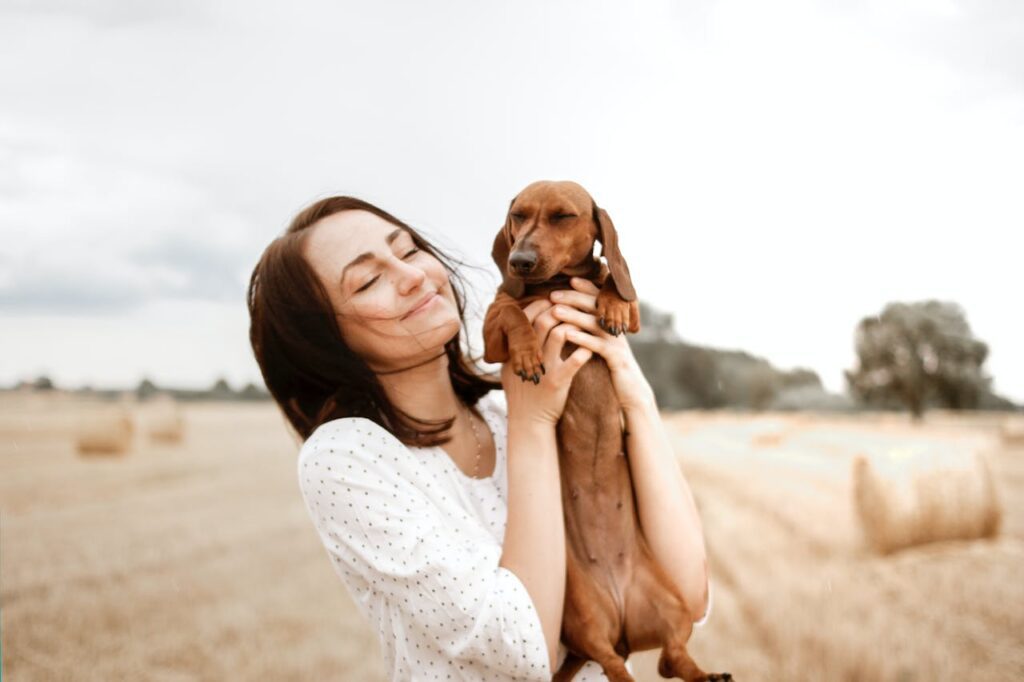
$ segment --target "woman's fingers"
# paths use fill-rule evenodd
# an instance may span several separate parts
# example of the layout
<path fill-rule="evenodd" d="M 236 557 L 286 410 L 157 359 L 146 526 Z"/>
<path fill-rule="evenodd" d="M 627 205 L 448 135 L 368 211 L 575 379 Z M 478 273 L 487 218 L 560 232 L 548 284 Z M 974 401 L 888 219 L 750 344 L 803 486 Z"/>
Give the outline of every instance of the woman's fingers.
<path fill-rule="evenodd" d="M 600 337 L 611 336 L 610 334 L 601 328 L 595 315 L 590 313 L 584 312 L 566 305 L 558 304 L 552 308 L 551 313 L 556 320 L 566 322 L 570 322 L 591 333 Z"/>
<path fill-rule="evenodd" d="M 576 348 L 564 362 L 564 366 L 566 366 L 571 377 L 590 359 L 593 354 L 591 350 L 582 346 Z"/>
<path fill-rule="evenodd" d="M 552 306 L 537 315 L 533 322 L 533 326 L 540 344 L 543 346 L 552 328 L 561 323 L 554 315 Z"/>
<path fill-rule="evenodd" d="M 532 324 L 538 315 L 552 306 L 551 302 L 544 299 L 539 299 L 532 301 L 524 307 L 522 309 L 527 318 Z"/>
<path fill-rule="evenodd" d="M 566 339 L 569 341 L 603 356 L 606 355 L 607 339 L 598 337 L 594 335 L 578 329 L 573 329 L 567 332 Z"/>
<path fill-rule="evenodd" d="M 545 365 L 552 367 L 564 362 L 561 357 L 562 352 L 567 338 L 567 334 L 573 330 L 578 331 L 578 327 L 570 323 L 559 323 L 550 331 L 547 337 L 546 342 L 542 349 Z"/>
<path fill-rule="evenodd" d="M 600 290 L 598 286 L 591 281 L 580 277 L 572 277 L 569 282 L 573 288 L 585 293 L 590 294 L 595 296 Z"/>
<path fill-rule="evenodd" d="M 553 302 L 560 304 L 569 305 L 579 309 L 592 312 L 596 312 L 596 296 L 591 294 L 573 290 L 563 290 L 552 291 L 550 297 Z"/>

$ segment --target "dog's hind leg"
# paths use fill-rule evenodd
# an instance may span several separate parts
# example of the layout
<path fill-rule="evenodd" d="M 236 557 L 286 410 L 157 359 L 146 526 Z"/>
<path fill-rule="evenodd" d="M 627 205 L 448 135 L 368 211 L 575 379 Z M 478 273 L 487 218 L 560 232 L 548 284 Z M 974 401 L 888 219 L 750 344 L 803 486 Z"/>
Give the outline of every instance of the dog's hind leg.
<path fill-rule="evenodd" d="M 610 643 L 606 641 L 592 643 L 594 648 L 591 654 L 593 658 L 602 668 L 607 678 L 613 682 L 635 682 L 635 679 L 625 665 L 625 659 L 616 652 Z"/>
<path fill-rule="evenodd" d="M 687 652 L 685 640 L 681 638 L 674 638 L 666 642 L 658 663 L 658 674 L 664 678 L 680 678 L 688 682 L 729 682 L 733 679 L 730 673 L 704 673 L 692 659 Z"/>
<path fill-rule="evenodd" d="M 578 656 L 569 650 L 561 666 L 552 678 L 552 682 L 569 682 L 579 670 L 586 663 L 588 659 Z"/>

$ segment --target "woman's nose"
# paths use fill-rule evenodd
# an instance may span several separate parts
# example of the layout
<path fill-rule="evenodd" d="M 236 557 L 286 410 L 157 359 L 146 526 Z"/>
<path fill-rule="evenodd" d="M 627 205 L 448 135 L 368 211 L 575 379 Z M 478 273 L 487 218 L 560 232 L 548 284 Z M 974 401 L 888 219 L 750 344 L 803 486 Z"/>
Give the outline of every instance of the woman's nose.
<path fill-rule="evenodd" d="M 419 267 L 401 261 L 401 270 L 399 278 L 401 290 L 403 294 L 413 291 L 419 287 L 426 278 L 425 272 Z"/>

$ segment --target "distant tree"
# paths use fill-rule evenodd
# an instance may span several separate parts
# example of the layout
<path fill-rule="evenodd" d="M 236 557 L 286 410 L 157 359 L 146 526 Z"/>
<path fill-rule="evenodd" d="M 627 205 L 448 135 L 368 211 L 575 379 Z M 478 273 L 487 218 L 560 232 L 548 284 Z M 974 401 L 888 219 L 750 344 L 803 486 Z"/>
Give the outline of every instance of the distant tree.
<path fill-rule="evenodd" d="M 50 391 L 55 389 L 54 384 L 48 376 L 41 375 L 33 382 L 32 386 L 34 390 L 43 391 Z"/>
<path fill-rule="evenodd" d="M 144 377 L 140 382 L 135 391 L 136 395 L 139 400 L 145 400 L 158 393 L 159 389 L 148 377 Z"/>
<path fill-rule="evenodd" d="M 235 397 L 234 391 L 223 377 L 222 377 L 217 380 L 209 391 L 210 397 L 218 399 L 230 399 Z"/>
<path fill-rule="evenodd" d="M 925 302 L 888 304 L 881 315 L 863 318 L 856 328 L 855 341 L 859 367 L 844 372 L 852 394 L 861 401 L 870 405 L 889 407 L 901 405 L 909 409 L 916 420 L 920 419 L 928 403 L 937 403 L 955 409 L 977 408 L 981 396 L 988 393 L 992 378 L 983 375 L 982 366 L 988 354 L 987 344 L 973 337 L 962 308 L 954 303 L 930 300 Z"/>
<path fill-rule="evenodd" d="M 269 399 L 270 395 L 266 390 L 262 389 L 252 382 L 248 382 L 239 393 L 239 397 L 244 400 L 262 400 Z"/>
<path fill-rule="evenodd" d="M 717 372 L 717 366 L 714 352 L 702 347 L 691 346 L 678 352 L 679 359 L 674 372 L 666 377 L 668 381 L 674 382 L 685 387 L 693 397 L 696 406 L 703 408 L 715 408 L 723 406 L 726 402 L 721 381 Z"/>
<path fill-rule="evenodd" d="M 822 384 L 820 378 L 814 370 L 799 367 L 787 372 L 779 372 L 779 380 L 781 387 L 787 389 L 801 387 L 811 387 L 822 388 Z"/>
<path fill-rule="evenodd" d="M 779 385 L 779 373 L 766 361 L 761 361 L 748 366 L 743 373 L 745 398 L 744 404 L 758 410 L 763 410 L 775 398 Z"/>

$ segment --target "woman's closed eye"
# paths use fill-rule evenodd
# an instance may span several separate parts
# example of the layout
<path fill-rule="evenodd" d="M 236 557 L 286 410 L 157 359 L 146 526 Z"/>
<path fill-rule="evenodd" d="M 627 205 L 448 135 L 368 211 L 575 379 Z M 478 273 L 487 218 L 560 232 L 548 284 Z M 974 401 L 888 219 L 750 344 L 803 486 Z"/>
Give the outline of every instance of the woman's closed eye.
<path fill-rule="evenodd" d="M 379 275 L 378 275 L 356 290 L 356 293 L 362 292 L 372 285 L 376 281 L 379 279 Z M 413 248 L 402 257 L 407 258 L 412 255 L 420 251 L 420 248 Z"/>

